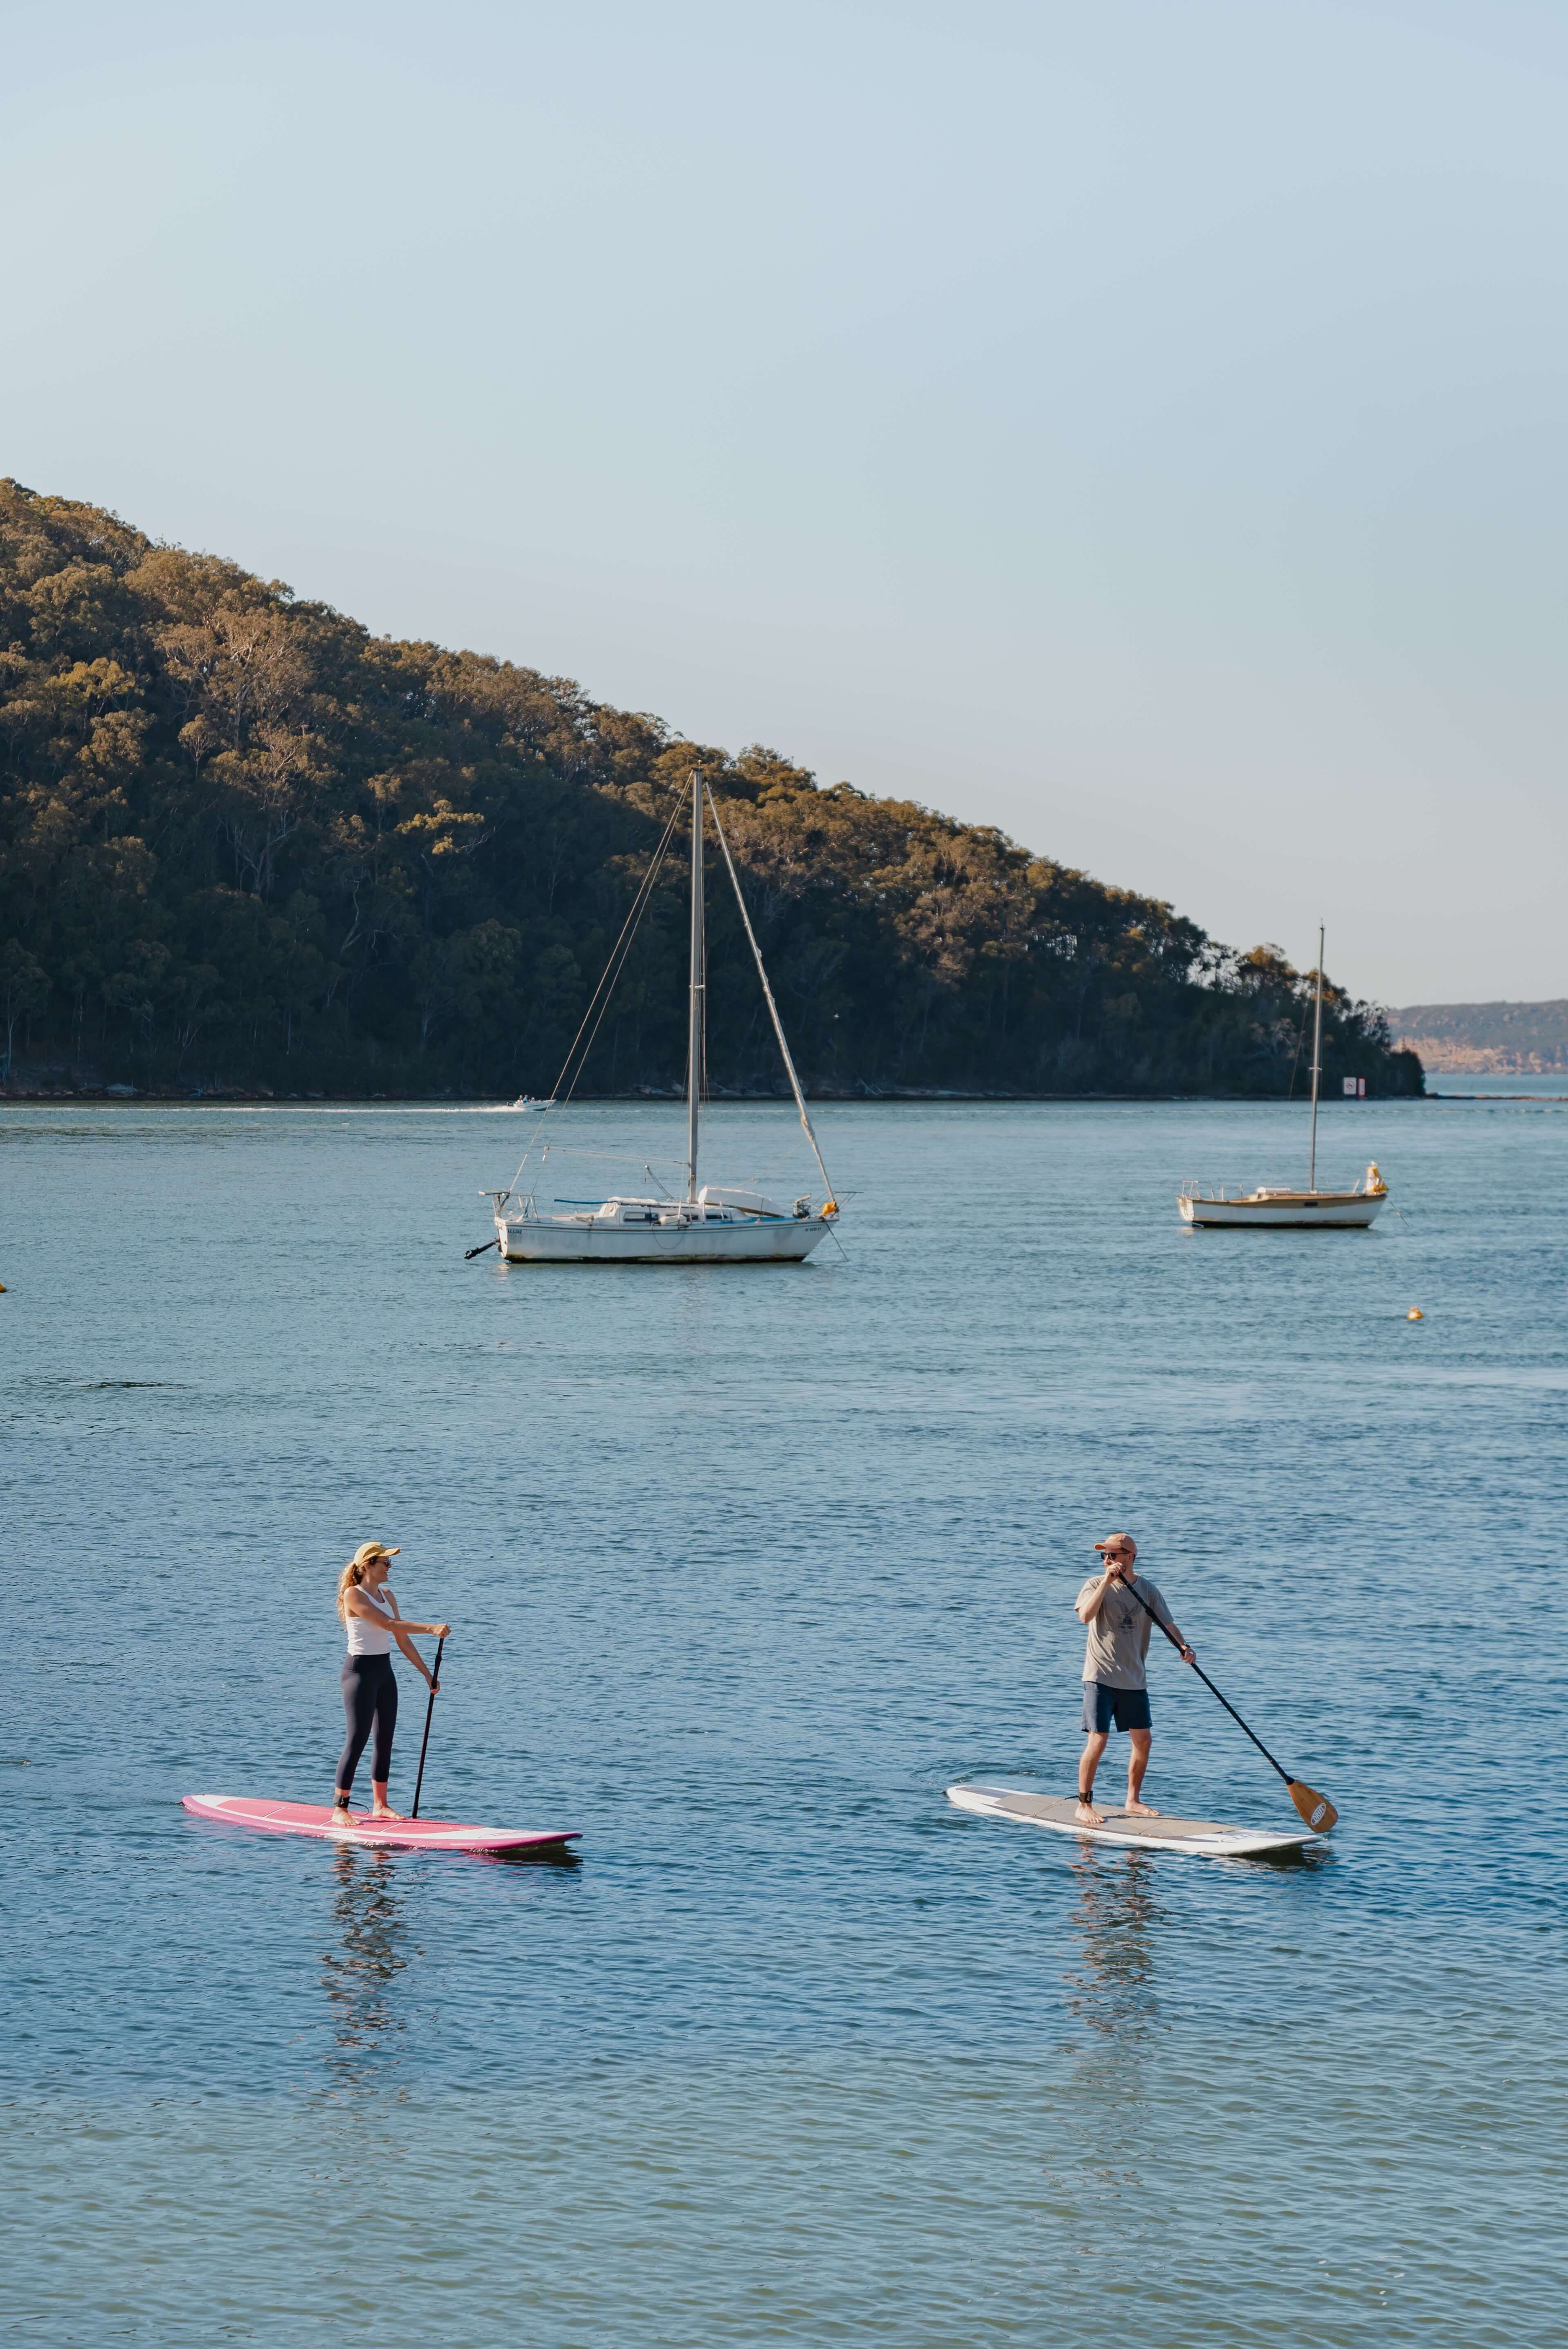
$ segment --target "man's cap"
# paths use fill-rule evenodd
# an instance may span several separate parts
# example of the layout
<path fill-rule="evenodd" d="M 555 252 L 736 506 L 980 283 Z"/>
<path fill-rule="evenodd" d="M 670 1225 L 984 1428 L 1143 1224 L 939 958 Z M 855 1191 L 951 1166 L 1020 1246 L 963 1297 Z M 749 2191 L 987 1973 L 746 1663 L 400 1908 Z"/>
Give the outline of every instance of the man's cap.
<path fill-rule="evenodd" d="M 1093 1545 L 1095 1550 L 1102 1552 L 1123 1544 L 1129 1545 L 1136 1551 L 1137 1546 L 1134 1537 L 1124 1531 L 1114 1533 Z"/>

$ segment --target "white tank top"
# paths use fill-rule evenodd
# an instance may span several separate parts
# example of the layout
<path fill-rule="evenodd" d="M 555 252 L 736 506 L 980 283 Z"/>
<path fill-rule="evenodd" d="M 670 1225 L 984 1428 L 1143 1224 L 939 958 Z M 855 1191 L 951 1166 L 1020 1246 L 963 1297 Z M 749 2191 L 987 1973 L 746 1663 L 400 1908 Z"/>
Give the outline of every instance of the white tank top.
<path fill-rule="evenodd" d="M 363 1655 L 387 1656 L 392 1645 L 392 1635 L 389 1629 L 385 1629 L 351 1611 L 346 1616 L 347 1653 L 352 1657 Z M 386 1617 L 388 1623 L 393 1619 L 391 1608 L 364 1586 L 356 1586 L 358 1594 Z"/>

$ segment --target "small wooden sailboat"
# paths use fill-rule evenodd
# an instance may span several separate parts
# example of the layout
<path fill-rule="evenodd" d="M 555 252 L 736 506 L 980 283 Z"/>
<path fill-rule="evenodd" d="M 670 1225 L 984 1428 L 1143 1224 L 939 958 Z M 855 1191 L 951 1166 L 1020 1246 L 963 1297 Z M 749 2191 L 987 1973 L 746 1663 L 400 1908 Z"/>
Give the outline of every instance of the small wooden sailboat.
<path fill-rule="evenodd" d="M 687 1140 L 682 1195 L 614 1195 L 595 1203 L 569 1203 L 568 1213 L 540 1213 L 533 1188 L 522 1186 L 532 1143 L 509 1188 L 480 1195 L 492 1200 L 497 1245 L 503 1258 L 512 1262 L 758 1263 L 803 1261 L 826 1237 L 839 1213 L 716 803 L 699 771 L 691 777 L 691 914 L 688 1020 Z M 704 808 L 711 812 L 803 1130 L 821 1176 L 824 1195 L 819 1204 L 810 1193 L 784 1205 L 751 1187 L 698 1184 L 698 1153 L 706 1022 Z M 542 1112 L 565 1110 L 603 1009 L 685 802 L 683 796 L 671 818 L 552 1097 L 530 1105 Z"/>
<path fill-rule="evenodd" d="M 1188 1226 L 1208 1228 L 1366 1228 L 1372 1224 L 1387 1198 L 1387 1186 L 1375 1163 L 1369 1164 L 1364 1176 L 1347 1191 L 1319 1191 L 1315 1183 L 1315 1140 L 1320 1082 L 1325 932 L 1320 926 L 1315 1013 L 1308 1182 L 1304 1190 L 1283 1186 L 1261 1186 L 1248 1193 L 1228 1194 L 1225 1188 L 1186 1184 L 1178 1196 L 1179 1212 Z"/>

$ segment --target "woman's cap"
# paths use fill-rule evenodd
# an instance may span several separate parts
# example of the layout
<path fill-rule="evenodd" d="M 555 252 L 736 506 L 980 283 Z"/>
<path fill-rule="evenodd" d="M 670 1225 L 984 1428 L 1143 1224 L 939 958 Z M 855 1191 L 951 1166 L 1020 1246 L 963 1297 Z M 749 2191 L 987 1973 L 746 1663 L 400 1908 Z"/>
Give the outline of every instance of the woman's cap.
<path fill-rule="evenodd" d="M 389 1548 L 381 1543 L 373 1541 L 362 1544 L 356 1552 L 352 1564 L 362 1567 L 377 1557 L 392 1557 L 401 1553 L 398 1547 Z"/>

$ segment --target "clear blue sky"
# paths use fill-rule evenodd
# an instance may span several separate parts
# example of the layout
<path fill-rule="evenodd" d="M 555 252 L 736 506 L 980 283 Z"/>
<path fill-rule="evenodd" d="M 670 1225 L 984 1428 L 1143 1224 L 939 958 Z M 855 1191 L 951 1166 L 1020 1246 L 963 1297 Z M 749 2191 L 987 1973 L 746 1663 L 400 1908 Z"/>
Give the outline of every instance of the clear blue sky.
<path fill-rule="evenodd" d="M 389 632 L 473 646 L 539 667 L 732 749 L 759 739 L 818 771 L 1003 826 L 1031 846 L 1163 896 L 1235 945 L 1272 938 L 1305 964 L 1322 914 L 1335 975 L 1387 1001 L 1564 994 L 1564 590 L 1568 9 L 1502 0 L 1036 0 L 1033 5 L 15 5 L 6 25 L 0 471 L 114 508 L 154 534 L 230 554 Z"/>

